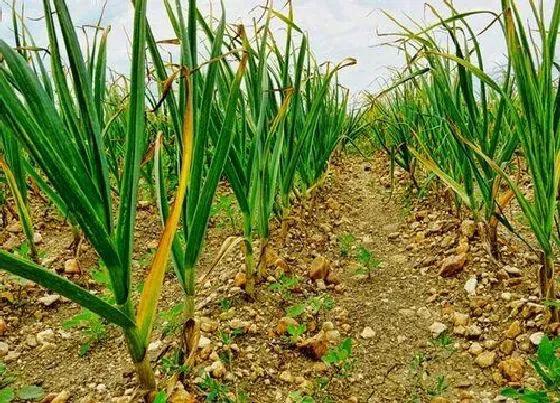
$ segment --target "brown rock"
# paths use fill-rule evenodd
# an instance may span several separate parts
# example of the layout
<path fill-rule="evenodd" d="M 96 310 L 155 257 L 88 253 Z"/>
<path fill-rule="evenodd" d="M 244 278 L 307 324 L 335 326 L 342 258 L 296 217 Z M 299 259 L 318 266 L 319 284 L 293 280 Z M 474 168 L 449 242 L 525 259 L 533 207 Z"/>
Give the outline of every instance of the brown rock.
<path fill-rule="evenodd" d="M 329 342 L 323 338 L 317 337 L 312 338 L 308 339 L 301 343 L 297 345 L 303 352 L 311 358 L 316 361 L 320 361 L 324 355 L 328 352 L 329 346 Z"/>
<path fill-rule="evenodd" d="M 501 372 L 504 377 L 511 382 L 520 382 L 523 378 L 525 371 L 523 361 L 516 359 L 510 359 L 503 361 L 499 364 L 498 368 Z"/>
<path fill-rule="evenodd" d="M 78 260 L 76 259 L 70 259 L 64 262 L 64 273 L 67 274 L 71 275 L 80 274 L 81 272 L 80 266 Z"/>
<path fill-rule="evenodd" d="M 183 384 L 178 380 L 173 391 L 168 399 L 168 402 L 173 403 L 196 403 L 195 397 L 190 393 L 185 390 Z"/>
<path fill-rule="evenodd" d="M 274 262 L 274 267 L 280 272 L 281 270 L 282 274 L 284 274 L 291 272 L 290 271 L 287 263 L 285 259 L 279 258 Z"/>
<path fill-rule="evenodd" d="M 495 361 L 496 357 L 496 352 L 485 351 L 480 354 L 476 357 L 475 363 L 479 365 L 482 368 L 487 368 L 493 365 Z"/>
<path fill-rule="evenodd" d="M 455 256 L 451 256 L 445 259 L 442 264 L 442 268 L 440 274 L 440 276 L 445 278 L 452 277 L 460 273 L 463 269 L 465 265 L 466 261 L 466 254 Z"/>
<path fill-rule="evenodd" d="M 309 277 L 314 280 L 318 280 L 320 279 L 325 280 L 329 276 L 331 268 L 329 261 L 323 257 L 319 256 L 313 260 L 309 273 Z"/>
<path fill-rule="evenodd" d="M 278 322 L 275 328 L 275 331 L 277 335 L 284 335 L 288 333 L 288 326 L 292 325 L 297 326 L 298 322 L 294 319 L 290 317 L 282 317 Z"/>
<path fill-rule="evenodd" d="M 70 397 L 70 393 L 67 391 L 62 391 L 54 396 L 52 400 L 50 400 L 50 403 L 65 403 L 69 401 Z"/>
<path fill-rule="evenodd" d="M 453 315 L 453 322 L 455 326 L 465 326 L 469 324 L 469 319 L 470 321 L 469 315 L 460 313 L 459 312 L 455 312 Z"/>
<path fill-rule="evenodd" d="M 521 325 L 519 321 L 516 321 L 511 323 L 508 329 L 505 334 L 505 336 L 509 339 L 514 339 L 522 333 L 522 330 Z"/>
<path fill-rule="evenodd" d="M 272 266 L 279 258 L 276 252 L 273 248 L 269 246 L 266 249 L 265 259 L 267 267 Z"/>
<path fill-rule="evenodd" d="M 235 277 L 234 282 L 235 286 L 242 288 L 246 288 L 245 287 L 247 283 L 247 278 L 246 273 L 240 272 L 238 272 Z"/>
<path fill-rule="evenodd" d="M 331 271 L 326 279 L 326 284 L 329 285 L 334 285 L 336 286 L 341 284 L 342 282 L 342 281 L 341 277 L 337 274 Z"/>
<path fill-rule="evenodd" d="M 7 331 L 7 325 L 4 319 L 2 318 L 0 318 L 0 335 L 2 335 L 6 333 Z"/>
<path fill-rule="evenodd" d="M 510 355 L 513 351 L 515 348 L 515 344 L 513 340 L 509 339 L 505 340 L 500 344 L 500 350 L 503 354 Z"/>

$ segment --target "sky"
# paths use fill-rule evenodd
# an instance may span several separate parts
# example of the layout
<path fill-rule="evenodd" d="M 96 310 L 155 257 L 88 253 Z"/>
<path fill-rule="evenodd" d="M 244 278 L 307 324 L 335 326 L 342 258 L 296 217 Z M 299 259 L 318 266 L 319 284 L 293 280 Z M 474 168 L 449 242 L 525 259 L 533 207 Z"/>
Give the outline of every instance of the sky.
<path fill-rule="evenodd" d="M 311 45 L 319 61 L 340 61 L 345 58 L 352 57 L 358 59 L 358 64 L 343 71 L 341 81 L 356 94 L 364 90 L 375 92 L 384 87 L 390 78 L 394 69 L 403 66 L 404 56 L 392 47 L 382 45 L 389 40 L 383 33 L 399 31 L 382 10 L 405 21 L 408 15 L 420 23 L 433 21 L 433 16 L 422 0 L 293 0 L 297 24 L 309 34 Z M 125 73 L 129 62 L 128 38 L 132 33 L 133 10 L 129 0 L 108 0 L 103 25 L 111 25 L 112 29 L 109 39 L 108 63 L 111 68 Z M 504 38 L 497 26 L 483 34 L 480 38 L 486 65 L 497 69 L 505 59 Z M 96 24 L 101 9 L 105 0 L 68 0 L 75 25 Z M 248 23 L 260 12 L 254 10 L 255 6 L 263 4 L 263 0 L 224 0 L 228 21 L 232 23 Z M 161 0 L 149 0 L 149 19 L 158 40 L 174 38 Z M 461 11 L 488 10 L 499 11 L 501 0 L 454 0 L 454 6 Z M 0 24 L 0 38 L 12 41 L 10 8 L 4 4 L 8 0 L 0 0 L 3 14 Z M 42 0 L 17 0 L 20 5 L 24 3 L 27 17 L 34 18 L 42 16 Z M 43 22 L 28 20 L 28 25 L 40 47 L 45 41 Z M 471 20 L 479 32 L 490 22 L 491 18 L 479 16 Z M 529 0 L 517 0 L 523 15 L 529 17 Z M 206 13 L 210 11 L 209 0 L 198 0 L 199 7 Z M 443 0 L 432 0 L 426 2 L 443 11 Z M 555 0 L 544 0 L 545 9 L 551 10 Z M 275 0 L 275 8 L 281 9 L 285 0 Z M 214 0 L 214 13 L 219 10 Z"/>

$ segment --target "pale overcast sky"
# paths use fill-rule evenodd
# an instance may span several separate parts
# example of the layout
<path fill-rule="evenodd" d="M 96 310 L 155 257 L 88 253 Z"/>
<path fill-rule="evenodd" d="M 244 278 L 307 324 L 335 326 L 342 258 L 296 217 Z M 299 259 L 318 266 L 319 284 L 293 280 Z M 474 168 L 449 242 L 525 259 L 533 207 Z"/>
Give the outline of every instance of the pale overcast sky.
<path fill-rule="evenodd" d="M 419 0 L 294 0 L 297 24 L 309 33 L 312 46 L 319 60 L 339 61 L 346 57 L 356 57 L 358 65 L 345 71 L 342 78 L 344 84 L 356 93 L 362 90 L 378 90 L 390 76 L 390 68 L 400 66 L 404 60 L 395 49 L 384 46 L 375 46 L 387 40 L 376 33 L 395 31 L 395 26 L 379 10 L 384 10 L 403 19 L 405 14 L 419 21 L 432 19 L 431 13 L 425 9 L 425 1 Z M 109 52 L 108 57 L 110 66 L 121 71 L 127 70 L 128 60 L 128 45 L 126 33 L 132 34 L 132 6 L 128 0 L 109 0 L 103 24 L 112 26 L 109 42 Z M 69 5 L 76 25 L 95 24 L 104 0 L 68 0 Z M 491 67 L 503 62 L 504 49 L 502 33 L 495 29 L 484 34 L 481 40 L 487 65 Z M 158 39 L 170 39 L 173 35 L 161 0 L 149 0 L 149 18 Z M 263 4 L 265 0 L 224 0 L 229 22 L 241 22 L 250 23 L 252 17 L 251 10 L 259 4 Z M 484 10 L 499 11 L 501 0 L 454 0 L 455 7 L 461 11 Z M 3 17 L 0 23 L 0 38 L 12 39 L 10 10 L 3 0 Z M 40 17 L 42 13 L 42 0 L 17 0 L 19 4 L 24 3 L 27 17 Z M 28 21 L 39 45 L 45 42 L 42 22 Z M 477 17 L 474 21 L 477 28 L 481 29 L 490 21 L 490 17 Z M 519 5 L 529 18 L 528 8 L 529 0 L 517 0 Z M 209 0 L 199 0 L 198 4 L 204 10 L 209 10 Z M 431 0 L 429 4 L 442 9 L 442 0 Z M 545 0 L 546 9 L 551 9 L 555 0 Z M 285 0 L 275 0 L 275 8 L 281 8 Z"/>

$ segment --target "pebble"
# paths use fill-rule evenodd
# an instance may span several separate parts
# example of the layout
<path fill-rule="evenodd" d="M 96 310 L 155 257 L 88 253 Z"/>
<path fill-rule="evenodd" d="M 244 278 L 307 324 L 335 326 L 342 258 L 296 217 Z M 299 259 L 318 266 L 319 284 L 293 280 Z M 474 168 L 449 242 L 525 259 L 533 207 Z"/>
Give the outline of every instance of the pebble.
<path fill-rule="evenodd" d="M 37 341 L 34 335 L 28 334 L 26 337 L 26 344 L 30 347 L 36 347 L 37 345 Z"/>
<path fill-rule="evenodd" d="M 60 299 L 60 296 L 56 294 L 51 294 L 53 295 L 48 295 L 40 298 L 38 299 L 40 303 L 48 307 L 52 305 Z"/>
<path fill-rule="evenodd" d="M 447 330 L 447 326 L 444 324 L 440 322 L 435 322 L 429 327 L 429 331 L 436 337 L 440 335 L 446 331 Z"/>
<path fill-rule="evenodd" d="M 482 368 L 487 368 L 493 365 L 496 359 L 497 354 L 494 352 L 489 351 L 485 351 L 480 354 L 479 354 L 474 362 Z"/>
<path fill-rule="evenodd" d="M 500 344 L 500 351 L 505 354 L 508 355 L 512 353 L 515 348 L 515 344 L 513 340 L 509 339 L 505 340 Z"/>
<path fill-rule="evenodd" d="M 234 284 L 236 287 L 243 288 L 246 286 L 247 282 L 247 278 L 246 273 L 242 272 L 238 272 L 236 275 L 234 280 Z"/>
<path fill-rule="evenodd" d="M 455 326 L 464 326 L 468 325 L 470 319 L 469 315 L 457 312 L 455 312 L 453 318 L 453 322 Z"/>
<path fill-rule="evenodd" d="M 469 349 L 469 353 L 473 354 L 474 355 L 478 355 L 482 353 L 484 351 L 482 345 L 479 343 L 472 343 Z"/>
<path fill-rule="evenodd" d="M 321 256 L 317 256 L 313 261 L 311 267 L 309 271 L 309 277 L 313 280 L 325 280 L 328 276 L 330 272 L 331 268 L 330 262 L 325 258 Z"/>
<path fill-rule="evenodd" d="M 476 277 L 471 277 L 465 284 L 464 289 L 467 293 L 468 295 L 472 296 L 476 295 L 476 291 L 477 281 Z"/>
<path fill-rule="evenodd" d="M 530 341 L 536 346 L 538 346 L 545 335 L 543 332 L 538 332 L 531 334 L 529 337 Z"/>
<path fill-rule="evenodd" d="M 466 258 L 467 258 L 466 254 L 455 256 L 451 256 L 447 258 L 443 261 L 442 266 L 440 273 L 440 276 L 446 278 L 453 277 L 461 272 L 464 268 L 466 262 Z"/>
<path fill-rule="evenodd" d="M 474 221 L 469 219 L 470 220 L 465 220 L 461 223 L 461 227 L 460 227 L 462 235 L 465 237 L 470 239 L 474 237 L 475 231 L 476 230 L 475 223 Z"/>
<path fill-rule="evenodd" d="M 64 273 L 67 274 L 72 275 L 81 273 L 81 271 L 79 263 L 77 259 L 70 259 L 64 262 Z"/>
<path fill-rule="evenodd" d="M 39 232 L 34 232 L 33 237 L 33 243 L 36 245 L 41 244 L 43 242 L 43 238 L 41 233 Z"/>
<path fill-rule="evenodd" d="M 508 274 L 510 276 L 514 277 L 518 277 L 522 274 L 520 269 L 516 267 L 510 266 L 505 266 L 504 269 Z"/>
<path fill-rule="evenodd" d="M 279 375 L 279 379 L 282 381 L 289 383 L 293 383 L 294 382 L 294 378 L 290 371 L 286 371 L 288 370 L 284 371 Z"/>
<path fill-rule="evenodd" d="M 42 344 L 44 344 L 54 342 L 54 331 L 51 329 L 46 329 L 46 330 L 39 332 L 36 336 L 37 341 Z"/>
<path fill-rule="evenodd" d="M 519 321 L 516 321 L 511 323 L 507 331 L 506 330 L 505 336 L 510 339 L 514 339 L 522 333 L 521 325 Z"/>
<path fill-rule="evenodd" d="M 506 360 L 501 362 L 498 367 L 500 371 L 505 378 L 511 382 L 520 382 L 523 378 L 525 372 L 524 365 L 523 361 L 519 359 L 512 359 Z"/>
<path fill-rule="evenodd" d="M 198 346 L 200 350 L 211 345 L 211 341 L 208 337 L 202 336 L 201 335 Z"/>
<path fill-rule="evenodd" d="M 7 325 L 4 319 L 0 318 L 0 335 L 2 335 L 6 333 L 7 331 Z"/>
<path fill-rule="evenodd" d="M 366 339 L 370 339 L 376 336 L 376 332 L 370 327 L 365 327 L 362 332 L 361 335 L 362 338 Z"/>
<path fill-rule="evenodd" d="M 51 400 L 51 403 L 64 403 L 68 402 L 70 398 L 70 394 L 69 392 L 64 390 L 65 391 L 62 391 Z"/>
<path fill-rule="evenodd" d="M 13 351 L 9 351 L 4 357 L 4 361 L 7 363 L 13 362 L 19 359 L 21 353 Z"/>
<path fill-rule="evenodd" d="M 162 341 L 160 340 L 158 340 L 153 342 L 148 345 L 148 351 L 151 352 L 157 351 L 160 350 L 163 345 Z"/>
<path fill-rule="evenodd" d="M 9 346 L 8 344 L 4 342 L 0 342 L 0 357 L 6 356 L 8 354 L 9 350 Z"/>

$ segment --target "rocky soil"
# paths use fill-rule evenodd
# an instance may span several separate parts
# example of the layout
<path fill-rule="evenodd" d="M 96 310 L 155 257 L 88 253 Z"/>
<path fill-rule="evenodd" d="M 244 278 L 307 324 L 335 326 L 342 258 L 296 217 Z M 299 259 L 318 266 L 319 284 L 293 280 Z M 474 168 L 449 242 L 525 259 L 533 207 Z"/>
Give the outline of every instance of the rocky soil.
<path fill-rule="evenodd" d="M 527 246 L 505 232 L 501 234 L 501 261 L 490 260 L 471 220 L 453 215 L 445 195 L 435 189 L 419 200 L 408 194 L 403 174 L 395 189 L 391 190 L 387 162 L 382 156 L 369 161 L 348 155 L 333 165 L 322 187 L 295 206 L 284 226 L 273 223 L 272 247 L 267 256 L 268 278 L 260 285 L 256 303 L 245 301 L 242 250 L 235 250 L 210 272 L 217 251 L 229 236 L 239 236 L 240 219 L 230 205 L 215 214 L 200 264 L 197 297 L 201 336 L 195 366 L 189 370 L 174 363 L 179 344 L 181 292 L 170 269 L 149 354 L 170 402 L 214 401 L 225 402 L 307 402 L 306 395 L 318 402 L 477 402 L 506 401 L 498 395 L 503 386 L 538 386 L 538 381 L 528 361 L 547 328 L 547 314 L 538 297 L 536 280 L 537 258 Z M 74 317 L 82 311 L 68 300 L 15 277 L 0 273 L 0 357 L 15 389 L 31 385 L 41 387 L 44 402 L 121 402 L 142 401 L 120 331 L 89 316 Z M 105 278 L 94 252 L 84 240 L 76 257 L 69 248 L 73 234 L 52 209 L 35 197 L 36 240 L 44 264 L 95 292 L 103 293 Z M 143 279 L 160 232 L 157 213 L 148 202 L 142 203 L 137 231 L 136 280 Z M 1 248 L 23 253 L 21 227 L 13 220 L 0 234 Z M 233 200 L 224 187 L 220 200 Z"/>

